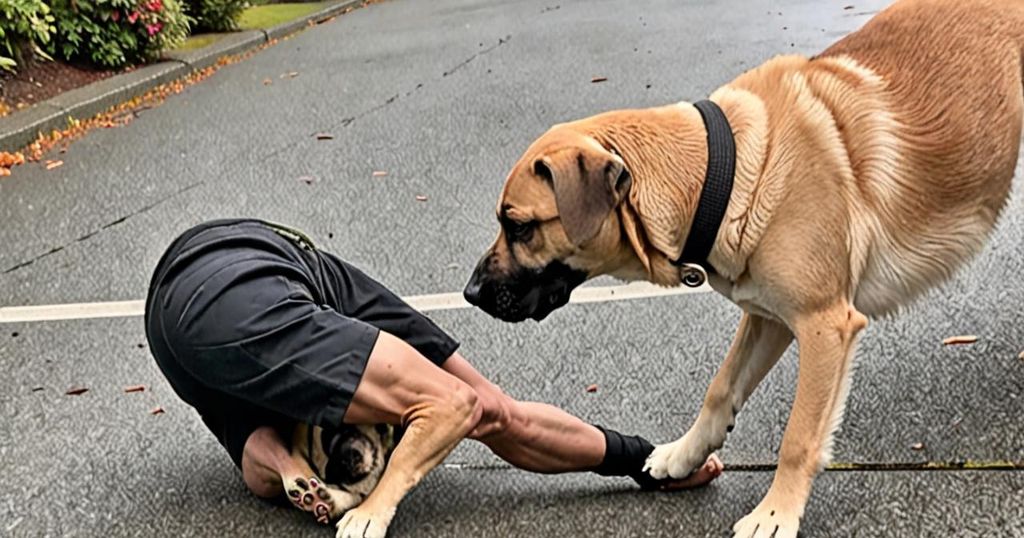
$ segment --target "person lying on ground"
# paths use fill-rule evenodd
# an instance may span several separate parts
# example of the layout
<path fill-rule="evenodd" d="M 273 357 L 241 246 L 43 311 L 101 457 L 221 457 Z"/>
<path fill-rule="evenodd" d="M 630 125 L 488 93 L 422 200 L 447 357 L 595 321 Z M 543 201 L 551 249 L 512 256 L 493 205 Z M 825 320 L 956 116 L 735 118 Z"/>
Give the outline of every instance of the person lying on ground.
<path fill-rule="evenodd" d="M 540 473 L 589 471 L 608 476 L 632 476 L 643 488 L 678 489 L 703 485 L 721 474 L 722 465 L 714 455 L 689 478 L 658 483 L 641 470 L 653 447 L 647 440 L 589 424 L 551 405 L 515 400 L 473 368 L 457 350 L 459 344 L 430 320 L 359 269 L 314 246 L 302 232 L 259 220 L 213 220 L 193 227 L 174 240 L 157 265 L 148 290 L 145 315 L 146 334 L 156 362 L 178 396 L 197 411 L 241 471 L 245 484 L 259 498 L 283 498 L 325 523 L 338 518 L 338 536 L 383 536 L 401 499 L 464 438 L 473 438 L 516 467 Z M 333 457 L 340 474 L 356 480 L 346 485 L 325 481 L 325 462 Z M 378 425 L 395 425 L 402 433 L 385 467 L 383 463 L 389 430 Z"/>

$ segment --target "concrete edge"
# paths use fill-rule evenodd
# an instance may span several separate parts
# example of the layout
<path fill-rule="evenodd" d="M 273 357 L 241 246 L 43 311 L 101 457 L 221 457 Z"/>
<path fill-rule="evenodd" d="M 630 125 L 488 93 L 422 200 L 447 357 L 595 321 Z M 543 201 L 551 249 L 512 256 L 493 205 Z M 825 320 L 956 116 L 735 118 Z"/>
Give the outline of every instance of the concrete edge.
<path fill-rule="evenodd" d="M 312 14 L 278 25 L 266 31 L 268 40 L 277 39 L 296 32 L 306 27 L 312 23 L 319 23 L 325 20 L 338 15 L 350 8 L 358 7 L 363 2 L 360 0 L 340 0 L 340 1 Z"/>
<path fill-rule="evenodd" d="M 163 58 L 167 60 L 178 61 L 197 71 L 215 64 L 221 57 L 233 55 L 259 47 L 267 41 L 266 33 L 261 30 L 245 30 L 226 34 L 208 46 L 197 50 L 178 52 L 172 51 L 164 54 Z"/>
<path fill-rule="evenodd" d="M 65 127 L 69 118 L 85 119 L 96 115 L 120 103 L 145 93 L 153 88 L 215 64 L 221 57 L 233 55 L 257 48 L 269 41 L 295 33 L 314 23 L 318 23 L 361 5 L 362 0 L 340 0 L 319 11 L 276 26 L 268 30 L 249 30 L 230 34 L 199 50 L 180 53 L 166 53 L 161 62 L 147 65 L 58 95 L 0 119 L 0 151 L 18 151 L 32 142 L 41 134 Z"/>
<path fill-rule="evenodd" d="M 34 141 L 40 132 L 47 132 L 67 126 L 67 115 L 64 110 L 46 101 L 7 116 L 0 121 L 0 151 L 13 151 L 26 146 Z"/>

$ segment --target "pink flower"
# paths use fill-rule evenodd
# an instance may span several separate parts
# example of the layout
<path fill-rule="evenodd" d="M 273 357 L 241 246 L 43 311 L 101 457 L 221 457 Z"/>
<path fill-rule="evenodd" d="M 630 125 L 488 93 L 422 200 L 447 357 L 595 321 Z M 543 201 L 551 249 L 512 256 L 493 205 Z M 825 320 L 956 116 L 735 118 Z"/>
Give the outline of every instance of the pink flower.
<path fill-rule="evenodd" d="M 134 11 L 126 17 L 129 23 L 134 24 L 140 15 L 139 11 Z"/>
<path fill-rule="evenodd" d="M 146 29 L 149 36 L 152 36 L 157 33 L 162 29 L 162 23 L 158 22 L 153 24 L 147 24 Z"/>
<path fill-rule="evenodd" d="M 111 12 L 111 19 L 115 22 L 119 21 L 120 17 L 120 13 L 118 11 L 115 11 Z"/>
<path fill-rule="evenodd" d="M 162 8 L 162 0 L 153 0 L 145 5 L 149 11 L 155 12 L 159 12 Z"/>

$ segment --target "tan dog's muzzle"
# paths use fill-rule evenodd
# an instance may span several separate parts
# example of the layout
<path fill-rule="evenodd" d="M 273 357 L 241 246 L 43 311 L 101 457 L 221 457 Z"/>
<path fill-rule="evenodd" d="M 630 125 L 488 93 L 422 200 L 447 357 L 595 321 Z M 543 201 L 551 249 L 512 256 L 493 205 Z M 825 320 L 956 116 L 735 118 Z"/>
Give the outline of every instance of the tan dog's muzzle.
<path fill-rule="evenodd" d="M 572 268 L 558 261 L 553 261 L 541 269 L 516 268 L 510 272 L 499 273 L 493 269 L 495 256 L 494 252 L 488 252 L 478 263 L 464 291 L 464 298 L 471 304 L 478 307 L 492 316 L 507 322 L 519 322 L 529 318 L 539 321 L 544 319 L 553 311 L 568 303 L 572 291 L 587 279 L 586 273 Z"/>

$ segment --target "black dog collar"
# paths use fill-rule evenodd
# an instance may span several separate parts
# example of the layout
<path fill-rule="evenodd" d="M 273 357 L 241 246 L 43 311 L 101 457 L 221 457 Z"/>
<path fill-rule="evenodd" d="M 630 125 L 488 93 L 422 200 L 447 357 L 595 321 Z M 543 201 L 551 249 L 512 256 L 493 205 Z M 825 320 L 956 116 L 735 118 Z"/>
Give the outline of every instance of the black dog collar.
<path fill-rule="evenodd" d="M 683 283 L 693 287 L 703 284 L 705 277 L 702 271 L 714 272 L 714 268 L 707 262 L 729 202 L 733 186 L 736 160 L 734 136 L 727 118 L 718 105 L 709 100 L 702 100 L 693 104 L 701 114 L 707 131 L 708 151 L 708 161 L 706 175 L 690 230 L 680 257 L 671 263 L 683 267 Z"/>

